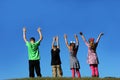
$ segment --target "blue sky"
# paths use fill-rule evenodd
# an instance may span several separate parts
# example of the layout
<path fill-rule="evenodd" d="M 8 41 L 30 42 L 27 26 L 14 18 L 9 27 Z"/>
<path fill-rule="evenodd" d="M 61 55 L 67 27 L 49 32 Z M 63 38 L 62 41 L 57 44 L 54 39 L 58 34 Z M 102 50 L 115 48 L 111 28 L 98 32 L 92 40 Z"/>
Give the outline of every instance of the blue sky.
<path fill-rule="evenodd" d="M 52 37 L 58 35 L 60 39 L 61 52 L 60 57 L 61 55 L 62 66 L 64 77 L 70 77 L 71 73 L 69 65 L 69 53 L 65 45 L 63 37 L 63 36 L 65 32 L 68 36 L 69 41 L 74 39 L 74 34 L 80 35 L 78 34 L 81 30 L 85 35 L 87 39 L 91 37 L 93 37 L 97 38 L 100 32 L 104 32 L 105 35 L 101 38 L 97 51 L 99 58 L 100 63 L 99 65 L 100 77 L 112 76 L 113 77 L 120 77 L 120 62 L 119 64 L 120 58 L 119 59 L 120 53 L 120 48 L 119 50 L 120 41 L 119 43 L 120 38 L 119 34 L 120 34 L 120 1 L 118 0 L 0 0 L 0 45 L 0 79 L 19 78 L 29 77 L 28 76 L 28 62 L 27 47 L 26 47 L 22 37 L 22 29 L 25 25 L 27 29 L 27 36 L 28 40 L 31 36 L 34 36 L 38 40 L 39 36 L 36 30 L 37 30 L 38 26 L 40 26 L 42 30 L 43 36 L 44 37 L 40 47 L 39 46 L 41 61 L 41 70 L 43 77 L 51 77 L 52 75 L 50 61 L 51 63 L 51 57 L 50 53 L 51 47 Z M 89 76 L 91 76 L 91 72 L 89 66 L 86 62 L 87 54 L 87 48 L 79 35 L 79 37 L 80 45 L 78 53 L 78 58 L 80 62 L 81 67 L 80 71 L 82 77 Z"/>

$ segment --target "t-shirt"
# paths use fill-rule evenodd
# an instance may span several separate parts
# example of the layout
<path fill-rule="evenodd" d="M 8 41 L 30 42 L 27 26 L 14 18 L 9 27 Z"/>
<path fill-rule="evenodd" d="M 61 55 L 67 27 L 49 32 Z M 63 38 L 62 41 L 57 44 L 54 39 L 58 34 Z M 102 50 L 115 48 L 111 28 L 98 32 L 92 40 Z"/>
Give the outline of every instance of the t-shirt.
<path fill-rule="evenodd" d="M 28 48 L 28 54 L 29 60 L 39 60 L 40 58 L 39 53 L 39 49 L 40 41 L 34 42 L 36 43 L 31 43 L 27 41 L 26 44 L 26 45 Z"/>
<path fill-rule="evenodd" d="M 59 52 L 60 54 L 60 49 L 58 48 L 54 51 L 55 50 L 51 49 L 51 65 L 60 65 L 61 63 L 60 57 Z"/>

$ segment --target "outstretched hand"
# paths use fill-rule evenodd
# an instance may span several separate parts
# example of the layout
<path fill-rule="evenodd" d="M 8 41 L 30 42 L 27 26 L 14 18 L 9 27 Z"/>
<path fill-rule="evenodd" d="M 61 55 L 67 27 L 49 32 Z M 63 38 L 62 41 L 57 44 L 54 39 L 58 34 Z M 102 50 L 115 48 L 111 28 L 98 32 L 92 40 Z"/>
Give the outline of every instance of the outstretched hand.
<path fill-rule="evenodd" d="M 53 37 L 53 41 L 57 40 L 55 39 L 57 38 Z"/>
<path fill-rule="evenodd" d="M 105 33 L 101 32 L 100 35 L 103 36 L 104 34 Z"/>
<path fill-rule="evenodd" d="M 58 41 L 58 36 L 56 36 L 56 41 Z"/>
<path fill-rule="evenodd" d="M 26 32 L 26 28 L 24 26 L 23 31 L 24 32 Z"/>
<path fill-rule="evenodd" d="M 80 35 L 83 35 L 82 31 L 81 33 L 80 31 Z"/>
<path fill-rule="evenodd" d="M 65 33 L 64 36 L 65 40 L 67 37 L 67 35 Z"/>
<path fill-rule="evenodd" d="M 41 28 L 40 27 L 36 30 L 39 32 L 41 32 Z"/>
<path fill-rule="evenodd" d="M 79 37 L 75 34 L 74 37 L 77 38 Z"/>

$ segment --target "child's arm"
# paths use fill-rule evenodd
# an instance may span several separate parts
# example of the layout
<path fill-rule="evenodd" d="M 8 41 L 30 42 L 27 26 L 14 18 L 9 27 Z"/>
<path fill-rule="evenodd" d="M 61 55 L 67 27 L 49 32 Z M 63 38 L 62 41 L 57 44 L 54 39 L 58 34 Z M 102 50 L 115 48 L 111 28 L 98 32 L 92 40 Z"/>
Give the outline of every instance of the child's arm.
<path fill-rule="evenodd" d="M 42 33 L 40 28 L 37 29 L 39 30 L 37 30 L 40 36 L 39 42 L 40 41 L 43 39 Z"/>
<path fill-rule="evenodd" d="M 26 35 L 26 28 L 24 26 L 23 31 L 23 38 L 25 42 L 27 42 Z"/>
<path fill-rule="evenodd" d="M 58 36 L 56 36 L 57 48 L 60 48 L 59 41 L 59 40 Z"/>
<path fill-rule="evenodd" d="M 96 41 L 96 43 L 98 43 L 102 35 L 103 37 L 104 33 L 101 32 L 98 37 Z"/>
<path fill-rule="evenodd" d="M 52 49 L 53 49 L 55 41 L 55 37 L 53 37 L 52 45 Z"/>
<path fill-rule="evenodd" d="M 88 47 L 89 44 L 84 36 L 82 32 L 80 32 L 80 34 L 83 40 Z"/>
<path fill-rule="evenodd" d="M 79 46 L 79 42 L 78 37 L 76 34 L 74 36 L 76 40 L 76 45 Z"/>
<path fill-rule="evenodd" d="M 69 49 L 68 40 L 67 41 L 67 36 L 68 35 L 64 34 L 64 37 L 67 48 Z"/>

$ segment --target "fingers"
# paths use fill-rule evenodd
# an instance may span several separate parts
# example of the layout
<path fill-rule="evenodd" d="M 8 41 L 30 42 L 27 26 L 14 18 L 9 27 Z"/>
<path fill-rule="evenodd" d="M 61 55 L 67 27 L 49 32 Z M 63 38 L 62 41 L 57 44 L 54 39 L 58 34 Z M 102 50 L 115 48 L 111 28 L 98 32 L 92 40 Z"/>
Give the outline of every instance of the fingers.
<path fill-rule="evenodd" d="M 75 33 L 74 37 L 77 38 L 78 37 Z"/>
<path fill-rule="evenodd" d="M 36 30 L 39 32 L 41 32 L 41 28 L 40 27 Z"/>
<path fill-rule="evenodd" d="M 53 37 L 53 41 L 55 41 L 55 37 Z"/>
<path fill-rule="evenodd" d="M 23 28 L 23 32 L 26 32 L 26 28 L 24 26 Z"/>
<path fill-rule="evenodd" d="M 54 41 L 58 41 L 58 36 L 56 36 L 54 37 L 53 38 Z"/>
<path fill-rule="evenodd" d="M 100 35 L 104 35 L 103 31 L 102 33 L 101 31 Z"/>
<path fill-rule="evenodd" d="M 64 38 L 67 38 L 67 36 L 68 35 L 64 34 Z"/>
<path fill-rule="evenodd" d="M 56 36 L 56 41 L 58 41 L 58 36 Z"/>

